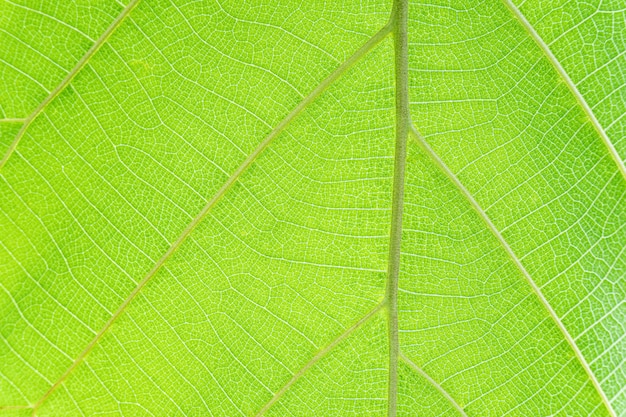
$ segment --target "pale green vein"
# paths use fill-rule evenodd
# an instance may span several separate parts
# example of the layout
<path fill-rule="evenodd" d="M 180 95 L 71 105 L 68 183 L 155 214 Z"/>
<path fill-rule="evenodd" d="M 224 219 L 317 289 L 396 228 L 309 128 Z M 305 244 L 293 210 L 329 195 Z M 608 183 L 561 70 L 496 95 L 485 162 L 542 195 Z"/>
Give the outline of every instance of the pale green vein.
<path fill-rule="evenodd" d="M 520 22 L 528 33 L 542 50 L 552 65 L 561 77 L 591 122 L 594 128 L 606 146 L 611 156 L 621 173 L 622 177 L 626 180 L 626 167 L 604 129 L 601 125 L 590 107 L 576 86 L 549 47 L 517 7 L 513 4 L 511 0 L 502 0 L 506 6 L 511 12 Z"/>
<path fill-rule="evenodd" d="M 430 157 L 433 161 L 455 186 L 466 199 L 504 249 L 507 254 L 522 274 L 543 306 L 547 311 L 567 341 L 585 371 L 600 397 L 602 402 L 611 416 L 616 417 L 616 414 L 611 405 L 599 382 L 576 343 L 548 301 L 543 294 L 540 287 L 537 285 L 510 246 L 488 216 L 469 191 L 461 182 L 415 128 L 411 126 L 411 134 L 418 144 Z"/>
<path fill-rule="evenodd" d="M 404 197 L 404 190 L 408 132 L 410 123 L 408 87 L 408 0 L 395 0 L 393 12 L 394 34 L 395 68 L 396 102 L 396 130 L 394 164 L 391 227 L 390 236 L 386 298 L 388 318 L 389 350 L 388 417 L 395 417 L 397 413 L 397 365 L 399 349 L 398 322 L 398 280 L 400 265 L 402 233 L 402 221 Z"/>
<path fill-rule="evenodd" d="M 384 302 L 377 305 L 358 321 L 320 350 L 301 368 L 297 371 L 287 383 L 279 390 L 273 396 L 255 415 L 255 417 L 260 417 L 266 412 L 314 365 L 331 351 L 340 343 L 370 320 L 375 315 L 380 311 L 385 304 Z"/>
<path fill-rule="evenodd" d="M 288 125 L 296 117 L 313 101 L 335 81 L 386 37 L 390 33 L 392 28 L 391 24 L 387 24 L 328 76 L 287 115 L 265 138 L 231 175 L 223 185 L 195 217 L 176 240 L 155 264 L 153 267 L 137 285 L 102 328 L 78 356 L 70 366 L 34 406 L 33 416 L 41 405 L 65 380 L 89 353 L 131 302 L 159 270 L 170 256 L 178 249 L 198 224 L 236 182 L 247 169 L 270 144 Z"/>
<path fill-rule="evenodd" d="M 5 410 L 19 410 L 30 409 L 33 407 L 29 405 L 16 405 L 12 406 L 10 405 L 8 406 L 0 406 L 0 411 Z"/>
<path fill-rule="evenodd" d="M 399 351 L 399 358 L 404 361 L 407 365 L 419 374 L 425 379 L 440 393 L 445 397 L 454 408 L 458 411 L 460 415 L 464 417 L 468 417 L 463 409 L 446 390 L 421 368 L 411 360 L 403 353 Z"/>
<path fill-rule="evenodd" d="M 23 118 L 2 118 L 1 120 L 0 118 L 0 123 L 22 123 L 26 122 L 27 119 Z"/>
<path fill-rule="evenodd" d="M 61 82 L 28 117 L 24 118 L 24 125 L 22 126 L 0 162 L 0 172 L 15 150 L 30 125 L 56 97 L 60 94 L 96 53 L 115 31 L 129 14 L 136 6 L 140 0 L 132 0 L 85 54 Z"/>

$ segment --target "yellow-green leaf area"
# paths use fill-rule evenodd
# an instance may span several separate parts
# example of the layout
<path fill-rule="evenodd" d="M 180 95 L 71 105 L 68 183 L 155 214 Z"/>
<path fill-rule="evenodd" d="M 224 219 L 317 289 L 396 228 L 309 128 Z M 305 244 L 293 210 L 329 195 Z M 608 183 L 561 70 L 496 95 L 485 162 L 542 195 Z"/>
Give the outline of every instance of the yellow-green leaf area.
<path fill-rule="evenodd" d="M 626 416 L 626 173 L 624 157 L 626 23 L 620 2 L 456 1 L 371 0 L 339 2 L 134 0 L 126 3 L 83 0 L 59 3 L 6 0 L 0 4 L 0 416 L 613 416 Z"/>

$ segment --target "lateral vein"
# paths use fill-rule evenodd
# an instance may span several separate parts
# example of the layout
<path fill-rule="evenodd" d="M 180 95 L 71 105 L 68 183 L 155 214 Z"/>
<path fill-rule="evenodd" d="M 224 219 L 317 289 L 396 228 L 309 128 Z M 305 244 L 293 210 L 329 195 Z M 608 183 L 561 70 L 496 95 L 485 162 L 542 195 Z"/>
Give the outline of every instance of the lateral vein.
<path fill-rule="evenodd" d="M 30 405 L 9 405 L 5 406 L 0 406 L 0 411 L 5 410 L 17 410 L 30 409 L 33 407 Z"/>
<path fill-rule="evenodd" d="M 131 302 L 159 270 L 170 256 L 178 249 L 195 228 L 207 214 L 236 182 L 247 169 L 270 144 L 288 125 L 296 117 L 313 101 L 335 81 L 386 37 L 391 31 L 391 25 L 387 24 L 364 44 L 351 56 L 329 75 L 286 116 L 265 138 L 234 172 L 191 222 L 139 283 L 90 342 L 69 367 L 33 407 L 33 416 L 46 399 L 60 386 L 89 353 Z"/>
<path fill-rule="evenodd" d="M 618 168 L 624 180 L 626 180 L 626 167 L 604 129 L 596 117 L 593 111 L 584 98 L 573 81 L 569 76 L 549 47 L 517 7 L 513 3 L 511 0 L 502 0 L 505 5 L 510 11 L 520 22 L 527 32 L 541 49 L 552 65 L 561 77 L 590 121 L 605 145 Z"/>
<path fill-rule="evenodd" d="M 32 122 L 40 115 L 50 102 L 51 102 L 60 94 L 96 53 L 121 24 L 124 20 L 137 5 L 140 0 L 132 0 L 116 18 L 100 37 L 96 41 L 77 63 L 61 82 L 38 106 L 29 116 L 22 120 L 25 122 L 18 132 L 15 138 L 0 162 L 0 172 L 17 147 L 22 138 Z"/>
<path fill-rule="evenodd" d="M 460 415 L 464 417 L 468 417 L 464 410 L 448 392 L 438 383 L 420 367 L 416 364 L 402 352 L 399 353 L 399 358 L 404 361 L 407 365 L 419 374 L 425 379 L 439 392 L 445 397 L 454 408 L 458 411 Z"/>
<path fill-rule="evenodd" d="M 501 245 L 509 257 L 526 280 L 537 297 L 549 314 L 567 341 L 587 375 L 590 379 L 595 389 L 601 398 L 602 402 L 612 417 L 616 417 L 616 414 L 611 405 L 599 382 L 573 338 L 565 327 L 561 320 L 543 294 L 539 286 L 535 282 L 507 242 L 488 216 L 469 191 L 460 181 L 428 143 L 412 125 L 410 131 L 412 136 L 420 147 L 427 153 L 432 160 L 456 187 L 469 203 Z"/>
<path fill-rule="evenodd" d="M 320 350 L 301 368 L 297 371 L 287 383 L 279 390 L 273 396 L 259 411 L 254 417 L 260 417 L 266 412 L 314 365 L 323 358 L 339 344 L 371 319 L 374 315 L 380 311 L 385 304 L 384 302 L 381 302 L 358 321 Z"/>

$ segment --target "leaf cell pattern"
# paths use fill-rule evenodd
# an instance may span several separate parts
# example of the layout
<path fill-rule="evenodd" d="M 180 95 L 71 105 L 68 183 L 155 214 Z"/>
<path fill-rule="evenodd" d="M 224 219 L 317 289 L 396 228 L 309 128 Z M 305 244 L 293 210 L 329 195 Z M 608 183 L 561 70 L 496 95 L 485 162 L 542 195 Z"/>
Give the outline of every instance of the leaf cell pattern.
<path fill-rule="evenodd" d="M 394 1 L 365 0 L 350 2 L 132 0 L 127 3 L 92 0 L 61 2 L 3 0 L 0 6 L 0 416 L 94 415 L 335 416 L 626 416 L 626 116 L 626 10 L 619 1 Z"/>

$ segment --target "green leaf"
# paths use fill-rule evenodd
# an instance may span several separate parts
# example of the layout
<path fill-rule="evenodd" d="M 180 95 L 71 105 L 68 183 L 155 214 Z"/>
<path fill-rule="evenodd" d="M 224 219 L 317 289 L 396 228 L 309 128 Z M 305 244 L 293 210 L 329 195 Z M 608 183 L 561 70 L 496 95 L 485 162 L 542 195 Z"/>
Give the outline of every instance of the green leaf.
<path fill-rule="evenodd" d="M 626 86 L 626 11 L 620 1 L 456 1 L 260 2 L 134 0 L 127 4 L 94 0 L 60 2 L 3 0 L 0 11 L 0 416 L 180 415 L 247 416 L 626 416 Z"/>

